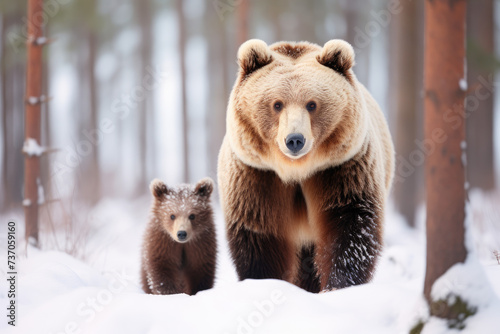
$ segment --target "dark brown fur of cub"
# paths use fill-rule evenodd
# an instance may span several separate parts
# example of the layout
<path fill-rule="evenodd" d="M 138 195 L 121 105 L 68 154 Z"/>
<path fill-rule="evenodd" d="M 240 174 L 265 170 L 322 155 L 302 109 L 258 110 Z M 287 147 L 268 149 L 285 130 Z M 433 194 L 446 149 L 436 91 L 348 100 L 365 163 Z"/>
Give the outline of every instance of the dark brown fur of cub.
<path fill-rule="evenodd" d="M 141 278 L 143 290 L 147 293 L 154 294 L 171 294 L 184 293 L 193 295 L 200 291 L 213 288 L 216 264 L 216 237 L 213 210 L 210 202 L 210 198 L 213 188 L 213 181 L 207 177 L 196 184 L 196 186 L 184 185 L 176 189 L 168 187 L 161 181 L 155 180 L 151 183 L 150 188 L 153 195 L 152 214 L 144 236 L 141 270 Z"/>

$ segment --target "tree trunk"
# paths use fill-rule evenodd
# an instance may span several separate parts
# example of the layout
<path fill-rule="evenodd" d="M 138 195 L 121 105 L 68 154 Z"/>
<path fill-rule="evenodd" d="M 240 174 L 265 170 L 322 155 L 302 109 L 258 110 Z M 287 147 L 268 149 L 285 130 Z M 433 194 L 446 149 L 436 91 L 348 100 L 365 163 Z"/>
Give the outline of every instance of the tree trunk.
<path fill-rule="evenodd" d="M 139 106 L 139 131 L 140 159 L 141 169 L 139 187 L 142 193 L 148 183 L 148 179 L 156 173 L 155 148 L 155 131 L 154 112 L 152 100 L 152 96 L 153 92 L 147 90 L 145 98 L 140 101 Z M 151 0 L 145 0 L 137 3 L 137 13 L 138 21 L 141 33 L 140 64 L 140 77 L 142 81 L 148 75 L 147 66 L 150 66 L 152 61 L 152 21 Z"/>
<path fill-rule="evenodd" d="M 176 0 L 176 6 L 178 21 L 179 34 L 178 38 L 179 56 L 179 60 L 181 79 L 182 122 L 182 144 L 184 160 L 184 169 L 182 178 L 184 182 L 190 182 L 189 163 L 189 155 L 188 128 L 189 130 L 188 121 L 187 94 L 186 83 L 186 63 L 185 65 L 186 35 L 185 18 L 183 10 L 183 0 Z"/>
<path fill-rule="evenodd" d="M 418 38 L 418 2 L 413 1 L 406 4 L 400 15 L 396 16 L 391 33 L 391 50 L 392 62 L 391 85 L 396 91 L 391 91 L 392 113 L 395 123 L 393 129 L 395 136 L 395 146 L 398 166 L 396 170 L 398 174 L 394 183 L 394 197 L 397 210 L 405 217 L 409 225 L 413 227 L 415 223 L 415 210 L 417 203 L 417 192 L 418 188 L 416 168 L 421 167 L 414 160 L 412 153 L 417 148 L 414 141 L 417 137 L 417 126 L 418 122 L 417 111 L 419 88 L 419 59 L 419 46 L 416 42 Z M 413 169 L 407 173 L 402 173 L 403 165 L 409 162 Z"/>
<path fill-rule="evenodd" d="M 28 0 L 28 22 L 32 22 L 28 26 L 26 85 L 25 130 L 25 140 L 32 139 L 39 145 L 41 138 L 42 69 L 42 48 L 43 44 L 39 43 L 40 39 L 43 35 L 43 30 L 42 23 L 40 19 L 43 9 L 43 0 Z M 25 201 L 25 221 L 26 227 L 25 234 L 27 241 L 32 237 L 36 245 L 38 243 L 38 186 L 40 174 L 40 157 L 36 154 L 33 155 L 25 154 L 25 183 L 24 187 Z"/>
<path fill-rule="evenodd" d="M 11 195 L 7 185 L 8 185 L 8 152 L 9 148 L 8 141 L 8 119 L 7 115 L 9 111 L 7 100 L 7 61 L 7 57 L 6 48 L 4 44 L 6 40 L 6 32 L 8 25 L 6 16 L 2 16 L 2 37 L 1 63 L 2 107 L 2 142 L 3 146 L 2 151 L 2 197 L 0 201 L 1 208 L 0 212 L 4 212 L 9 208 L 11 200 Z"/>
<path fill-rule="evenodd" d="M 210 116 L 206 118 L 209 141 L 209 165 L 208 163 L 209 176 L 216 178 L 218 156 L 225 133 L 226 120 L 226 111 L 229 94 L 228 54 L 227 35 L 224 24 L 220 20 L 216 12 L 208 6 L 206 15 L 207 23 L 206 30 L 208 33 L 208 65 L 208 78 L 213 81 L 208 86 L 209 106 Z"/>
<path fill-rule="evenodd" d="M 249 37 L 249 0 L 241 0 L 237 7 L 237 32 L 238 30 L 237 37 L 238 35 L 237 42 L 238 46 L 245 42 Z"/>
<path fill-rule="evenodd" d="M 468 88 L 476 94 L 470 94 L 470 103 L 466 104 L 467 126 L 467 141 L 468 147 L 467 152 L 469 164 L 467 169 L 468 179 L 471 187 L 476 187 L 486 190 L 491 190 L 495 188 L 494 145 L 493 127 L 494 123 L 494 95 L 493 78 L 495 69 L 494 58 L 494 11 L 493 0 L 467 1 L 467 23 L 469 48 L 467 65 L 468 73 Z"/>
<path fill-rule="evenodd" d="M 465 46 L 465 26 L 466 4 L 465 0 L 448 1 L 444 0 L 425 0 L 425 53 L 424 57 L 425 117 L 424 121 L 426 145 L 429 153 L 426 162 L 427 218 L 427 261 L 424 294 L 430 303 L 433 283 L 452 266 L 465 260 L 466 254 L 464 243 L 465 195 L 465 164 L 462 147 L 465 139 L 464 104 L 465 92 L 458 83 L 464 78 Z M 431 315 L 445 318 L 450 310 L 436 309 L 431 307 Z"/>
<path fill-rule="evenodd" d="M 280 1 L 274 1 L 268 2 L 268 6 L 270 6 L 269 13 L 270 15 L 265 19 L 267 19 L 271 22 L 273 30 L 274 30 L 274 39 L 277 43 L 277 41 L 282 41 L 283 39 L 283 32 L 282 23 L 280 19 L 282 11 L 283 11 L 283 5 L 282 1 L 278 0 Z"/>
<path fill-rule="evenodd" d="M 90 110 L 90 116 L 87 130 L 99 137 L 98 130 L 98 106 L 97 85 L 95 76 L 96 58 L 97 57 L 98 41 L 95 32 L 91 30 L 92 31 L 88 31 L 88 68 L 87 66 Z M 100 163 L 99 165 L 99 152 L 100 142 L 104 139 L 95 137 L 93 140 L 91 154 L 89 157 L 89 167 L 88 174 L 89 178 L 85 177 L 83 178 L 83 182 L 88 184 L 87 199 L 91 205 L 95 205 L 100 198 L 101 192 Z M 93 6 L 97 9 L 93 3 Z M 91 26 L 89 29 L 93 29 Z"/>
<path fill-rule="evenodd" d="M 46 154 L 41 157 L 41 179 L 45 196 L 45 200 L 46 199 L 51 197 L 52 190 L 50 181 L 51 177 L 50 178 L 51 154 Z M 46 147 L 50 148 L 52 147 L 51 136 L 50 119 L 50 115 L 49 100 L 47 99 L 42 107 L 42 115 L 41 119 L 42 123 L 42 142 Z M 43 57 L 43 68 L 42 70 L 45 74 L 42 79 L 43 81 L 42 90 L 47 97 L 50 97 L 49 80 L 49 64 L 47 52 Z M 47 35 L 51 35 L 47 28 L 45 30 Z"/>
<path fill-rule="evenodd" d="M 23 189 L 20 185 L 24 183 L 24 157 L 20 153 L 22 149 L 24 133 L 24 117 L 23 110 L 25 107 L 24 101 L 25 91 L 25 61 L 20 59 L 18 55 L 13 52 L 7 52 L 11 49 L 7 38 L 3 38 L 1 43 L 3 43 L 1 60 L 2 74 L 2 122 L 3 132 L 2 185 L 2 201 L 1 211 L 6 211 L 20 208 L 23 197 Z M 5 33 L 12 29 L 19 23 L 26 10 L 24 9 L 20 12 L 16 11 L 2 17 L 2 31 Z"/>
<path fill-rule="evenodd" d="M 364 29 L 366 24 L 366 20 L 362 15 L 364 12 L 364 6 L 366 6 L 366 2 L 358 0 L 344 0 L 344 9 L 346 24 L 346 34 L 345 38 L 354 48 L 356 55 L 356 66 L 354 67 L 354 71 L 359 81 L 365 85 L 368 85 L 369 77 L 369 69 L 371 40 L 363 45 L 359 45 L 359 41 L 357 41 L 358 36 L 356 35 L 360 34 L 359 29 L 364 33 Z"/>

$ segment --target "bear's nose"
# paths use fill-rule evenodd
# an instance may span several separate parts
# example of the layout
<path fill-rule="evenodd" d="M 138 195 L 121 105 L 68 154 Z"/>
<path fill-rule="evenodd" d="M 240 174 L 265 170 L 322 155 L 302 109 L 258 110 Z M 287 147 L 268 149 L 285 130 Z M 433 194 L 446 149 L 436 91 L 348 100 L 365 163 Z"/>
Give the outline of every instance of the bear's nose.
<path fill-rule="evenodd" d="M 187 236 L 187 232 L 185 231 L 179 231 L 178 230 L 177 235 L 178 240 L 182 241 L 186 240 Z"/>
<path fill-rule="evenodd" d="M 296 153 L 298 152 L 304 147 L 305 143 L 305 139 L 303 135 L 299 133 L 295 133 L 288 135 L 285 140 L 286 145 L 291 152 Z"/>

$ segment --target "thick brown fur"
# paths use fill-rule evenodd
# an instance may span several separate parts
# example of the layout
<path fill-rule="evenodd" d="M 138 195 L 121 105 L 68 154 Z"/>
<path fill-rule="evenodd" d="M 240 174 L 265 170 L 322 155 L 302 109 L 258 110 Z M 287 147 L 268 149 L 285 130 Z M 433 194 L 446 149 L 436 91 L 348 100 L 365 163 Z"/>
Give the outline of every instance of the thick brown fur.
<path fill-rule="evenodd" d="M 184 185 L 175 189 L 168 187 L 160 180 L 154 180 L 150 187 L 153 195 L 152 214 L 144 236 L 141 270 L 141 278 L 143 290 L 147 293 L 154 294 L 171 294 L 184 293 L 193 295 L 200 291 L 212 288 L 214 283 L 216 263 L 216 239 L 213 210 L 210 202 L 210 198 L 213 188 L 213 181 L 207 178 L 200 181 L 196 186 Z M 183 242 L 179 240 L 177 234 L 178 230 L 187 231 L 187 241 Z"/>
<path fill-rule="evenodd" d="M 385 201 L 392 181 L 394 165 L 394 150 L 386 122 L 380 108 L 352 71 L 355 53 L 349 44 L 340 40 L 329 41 L 323 47 L 305 42 L 296 43 L 282 42 L 268 46 L 260 40 L 250 40 L 242 45 L 238 52 L 239 74 L 230 97 L 227 113 L 227 132 L 219 155 L 218 176 L 221 203 L 226 222 L 228 240 L 239 278 L 277 278 L 287 280 L 309 291 L 331 290 L 368 282 L 372 277 L 381 248 Z M 304 134 L 305 148 L 297 154 L 288 150 L 284 140 L 291 132 Z M 305 110 L 311 101 L 316 105 L 313 111 Z M 281 103 L 282 109 L 273 109 L 277 102 Z"/>

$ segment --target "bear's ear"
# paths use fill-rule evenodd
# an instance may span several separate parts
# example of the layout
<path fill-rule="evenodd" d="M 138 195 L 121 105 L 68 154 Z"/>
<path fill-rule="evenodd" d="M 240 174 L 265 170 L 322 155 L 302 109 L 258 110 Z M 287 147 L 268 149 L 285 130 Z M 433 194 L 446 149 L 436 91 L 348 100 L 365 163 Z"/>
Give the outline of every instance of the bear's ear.
<path fill-rule="evenodd" d="M 150 188 L 151 192 L 157 199 L 161 199 L 162 197 L 170 192 L 170 190 L 166 185 L 165 183 L 158 179 L 154 179 L 150 184 Z"/>
<path fill-rule="evenodd" d="M 196 184 L 195 189 L 195 194 L 202 197 L 210 197 L 214 187 L 214 183 L 212 179 L 207 177 L 201 180 Z"/>
<path fill-rule="evenodd" d="M 331 40 L 326 43 L 317 59 L 319 63 L 336 71 L 341 74 L 350 79 L 349 71 L 354 64 L 354 51 L 351 45 L 345 41 L 337 39 Z"/>
<path fill-rule="evenodd" d="M 271 52 L 268 46 L 264 41 L 256 39 L 252 39 L 247 41 L 241 45 L 238 51 L 238 63 L 244 76 L 246 76 L 259 69 L 269 64 L 273 59 Z"/>

